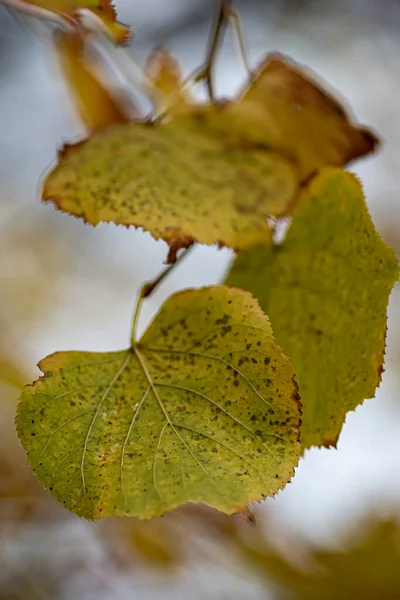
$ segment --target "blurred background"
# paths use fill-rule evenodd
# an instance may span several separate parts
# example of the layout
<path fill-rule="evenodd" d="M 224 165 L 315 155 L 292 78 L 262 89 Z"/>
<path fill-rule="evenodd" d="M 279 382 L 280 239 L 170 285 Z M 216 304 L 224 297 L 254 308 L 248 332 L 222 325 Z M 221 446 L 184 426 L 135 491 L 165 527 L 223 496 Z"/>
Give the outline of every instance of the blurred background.
<path fill-rule="evenodd" d="M 400 514 L 400 289 L 391 294 L 385 375 L 377 396 L 348 415 L 337 448 L 307 450 L 290 485 L 276 497 L 254 507 L 257 523 L 256 529 L 241 518 L 226 519 L 202 507 L 189 507 L 147 524 L 132 519 L 93 524 L 76 519 L 45 493 L 30 472 L 14 431 L 13 420 L 21 386 L 40 375 L 34 364 L 54 350 L 82 349 L 107 351 L 127 347 L 134 301 L 140 284 L 159 273 L 168 248 L 145 233 L 109 225 L 93 228 L 38 202 L 38 188 L 41 177 L 56 156 L 57 147 L 82 135 L 84 130 L 76 114 L 50 43 L 50 25 L 13 11 L 0 4 L 0 598 L 83 600 L 178 598 L 240 599 L 245 598 L 400 598 L 400 533 L 395 521 Z M 314 70 L 344 97 L 359 121 L 373 128 L 383 140 L 379 153 L 349 167 L 362 178 L 370 210 L 379 233 L 400 253 L 400 210 L 398 205 L 400 164 L 400 120 L 398 113 L 400 90 L 400 2 L 393 0 L 235 0 L 242 19 L 252 67 L 269 51 L 281 51 Z M 141 65 L 156 44 L 163 44 L 179 58 L 186 75 L 202 62 L 215 0 L 115 0 L 120 20 L 130 25 L 135 34 L 127 49 L 116 55 L 117 64 L 126 65 L 126 51 Z M 232 258 L 230 251 L 199 247 L 174 272 L 143 307 L 141 330 L 169 293 L 182 288 L 220 282 Z M 217 62 L 216 94 L 229 97 L 242 85 L 245 75 L 230 31 Z"/>

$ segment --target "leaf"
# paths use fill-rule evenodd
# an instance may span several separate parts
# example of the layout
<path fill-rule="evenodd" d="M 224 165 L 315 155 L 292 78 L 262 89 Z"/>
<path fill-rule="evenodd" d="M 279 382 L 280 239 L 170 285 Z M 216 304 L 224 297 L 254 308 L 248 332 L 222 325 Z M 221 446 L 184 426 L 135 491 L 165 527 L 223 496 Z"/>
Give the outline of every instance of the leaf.
<path fill-rule="evenodd" d="M 48 11 L 64 14 L 70 15 L 74 14 L 76 10 L 84 9 L 93 10 L 100 7 L 100 0 L 24 0 L 26 3 L 34 5 Z"/>
<path fill-rule="evenodd" d="M 277 598 L 290 598 L 294 600 L 338 600 L 352 600 L 358 598 L 365 600 L 396 599 L 400 588 L 400 571 L 398 567 L 400 559 L 400 526 L 395 521 L 367 522 L 350 535 L 343 549 L 329 549 L 314 547 L 307 548 L 302 557 L 302 567 L 296 566 L 292 561 L 282 557 L 272 545 L 260 542 L 253 545 L 234 539 L 249 567 L 257 571 L 263 576 L 272 579 L 282 587 Z"/>
<path fill-rule="evenodd" d="M 342 166 L 354 159 L 374 151 L 378 141 L 375 135 L 366 128 L 354 125 L 342 105 L 315 82 L 315 76 L 310 76 L 308 71 L 288 58 L 277 54 L 269 54 L 258 67 L 253 81 L 241 91 L 235 102 L 229 102 L 221 106 L 219 115 L 212 113 L 208 114 L 209 127 L 233 143 L 263 144 L 295 161 L 299 167 L 301 179 L 305 180 L 318 169 L 325 166 Z"/>
<path fill-rule="evenodd" d="M 217 286 L 175 294 L 165 303 L 135 349 L 108 353 L 80 352 L 60 352 L 45 358 L 39 365 L 45 376 L 24 391 L 16 418 L 17 431 L 33 469 L 46 488 L 77 515 L 93 519 L 126 515 L 152 518 L 187 502 L 202 502 L 228 514 L 233 513 L 248 503 L 276 493 L 292 477 L 300 452 L 299 435 L 300 405 L 290 363 L 275 344 L 269 322 L 254 299 L 245 291 Z"/>
<path fill-rule="evenodd" d="M 145 68 L 146 75 L 151 81 L 153 85 L 165 95 L 169 95 L 178 91 L 181 86 L 181 69 L 179 63 L 166 49 L 157 47 L 153 50 L 147 61 Z"/>
<path fill-rule="evenodd" d="M 27 377 L 25 371 L 18 366 L 15 361 L 0 353 L 0 381 L 17 388 L 22 388 L 26 385 Z"/>
<path fill-rule="evenodd" d="M 67 81 L 76 100 L 78 110 L 83 121 L 89 129 L 99 129 L 112 124 L 128 123 L 128 119 L 118 104 L 86 65 L 83 54 L 84 48 L 84 40 L 80 33 L 66 33 L 62 31 L 57 31 L 54 37 L 54 44 L 60 59 L 61 65 Z"/>
<path fill-rule="evenodd" d="M 23 0 L 27 3 L 60 15 L 64 15 L 77 19 L 77 24 L 79 23 L 79 19 L 77 11 L 84 10 L 89 10 L 99 18 L 107 28 L 116 41 L 121 44 L 125 43 L 128 39 L 130 35 L 130 29 L 125 25 L 117 21 L 117 14 L 112 2 L 112 0 Z"/>
<path fill-rule="evenodd" d="M 75 146 L 68 146 L 44 183 L 43 199 L 51 201 L 61 210 L 79 217 L 94 225 L 102 221 L 141 227 L 169 244 L 173 254 L 194 242 L 225 245 L 237 250 L 268 244 L 270 238 L 265 217 L 289 214 L 298 200 L 300 186 L 321 166 L 343 164 L 374 149 L 378 139 L 368 130 L 354 126 L 341 106 L 304 75 L 301 69 L 286 59 L 272 55 L 260 66 L 258 75 L 236 101 L 213 104 L 196 103 L 188 93 L 180 87 L 181 77 L 178 62 L 164 50 L 156 50 L 148 62 L 147 75 L 161 95 L 149 91 L 157 111 L 168 108 L 173 120 L 157 126 L 149 122 L 131 124 L 102 136 L 95 136 Z M 166 102 L 162 101 L 162 93 L 167 94 Z"/>
<path fill-rule="evenodd" d="M 113 4 L 112 0 L 99 0 L 96 7 L 91 11 L 95 14 L 102 20 L 105 26 L 109 29 L 110 33 L 119 44 L 124 44 L 129 40 L 131 33 L 130 28 L 117 20 L 117 13 Z"/>
<path fill-rule="evenodd" d="M 237 257 L 226 283 L 246 288 L 258 298 L 262 307 L 270 317 L 277 341 L 286 352 L 293 364 L 300 390 L 303 406 L 302 444 L 306 447 L 316 445 L 335 446 L 347 412 L 354 409 L 366 398 L 373 397 L 381 378 L 386 332 L 386 310 L 389 294 L 398 277 L 398 262 L 392 249 L 383 242 L 374 227 L 366 207 L 361 187 L 353 175 L 337 169 L 326 169 L 315 179 L 304 193 L 293 217 L 293 221 L 284 243 L 257 250 L 248 251 Z"/>
<path fill-rule="evenodd" d="M 147 123 L 135 123 L 95 134 L 85 142 L 64 148 L 57 165 L 48 176 L 45 182 L 42 196 L 44 201 L 52 201 L 58 209 L 83 218 L 94 226 L 103 221 L 140 227 L 151 232 L 156 239 L 164 239 L 175 251 L 196 241 L 206 244 L 216 243 L 238 249 L 268 243 L 270 236 L 266 217 L 267 213 L 275 214 L 292 202 L 298 186 L 296 169 L 289 161 L 275 153 L 263 149 L 226 147 L 221 139 L 204 135 L 199 129 L 193 129 L 192 115 L 181 115 L 170 122 L 157 126 Z"/>
<path fill-rule="evenodd" d="M 155 90 L 150 88 L 149 93 L 154 105 L 158 109 L 168 110 L 168 113 L 175 115 L 181 113 L 190 112 L 194 103 L 188 91 L 182 88 L 182 75 L 179 63 L 165 48 L 155 48 L 148 59 L 145 69 L 145 74 Z"/>

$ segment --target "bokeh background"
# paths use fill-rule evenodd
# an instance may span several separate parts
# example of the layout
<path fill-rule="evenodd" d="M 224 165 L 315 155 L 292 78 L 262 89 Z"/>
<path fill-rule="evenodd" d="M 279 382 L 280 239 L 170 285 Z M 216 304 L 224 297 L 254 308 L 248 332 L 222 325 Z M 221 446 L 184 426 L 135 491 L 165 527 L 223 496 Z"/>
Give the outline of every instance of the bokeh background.
<path fill-rule="evenodd" d="M 36 362 L 57 349 L 114 350 L 128 345 L 132 312 L 139 285 L 159 272 L 168 250 L 163 242 L 155 242 L 149 234 L 108 225 L 92 228 L 38 201 L 38 187 L 42 174 L 54 160 L 58 146 L 83 134 L 51 45 L 50 26 L 0 5 L 0 598 L 87 600 L 174 598 L 278 598 L 280 592 L 250 568 L 240 551 L 235 551 L 236 536 L 249 537 L 250 526 L 243 519 L 223 520 L 210 511 L 190 508 L 144 526 L 135 520 L 91 524 L 70 515 L 42 490 L 31 475 L 14 432 L 13 421 L 20 385 L 38 377 Z M 400 92 L 400 3 L 395 0 L 236 0 L 235 5 L 242 17 L 252 67 L 269 51 L 279 50 L 313 69 L 345 98 L 359 121 L 373 128 L 384 141 L 378 153 L 349 167 L 362 178 L 370 211 L 381 235 L 400 253 L 400 120 L 398 112 Z M 336 449 L 311 449 L 302 458 L 293 482 L 275 498 L 255 507 L 258 530 L 285 555 L 303 556 L 310 544 L 341 549 L 345 537 L 357 538 L 353 531 L 364 518 L 396 518 L 400 513 L 400 291 L 396 288 L 390 299 L 386 370 L 378 395 L 348 415 Z M 135 35 L 128 49 L 113 53 L 112 59 L 127 75 L 129 53 L 141 65 L 155 45 L 163 44 L 179 58 L 186 75 L 202 62 L 215 0 L 115 0 L 120 19 L 132 26 Z M 220 282 L 232 258 L 230 251 L 198 247 L 144 306 L 140 326 L 144 328 L 163 300 L 176 289 Z M 217 61 L 216 94 L 229 97 L 241 86 L 245 76 L 230 32 Z"/>

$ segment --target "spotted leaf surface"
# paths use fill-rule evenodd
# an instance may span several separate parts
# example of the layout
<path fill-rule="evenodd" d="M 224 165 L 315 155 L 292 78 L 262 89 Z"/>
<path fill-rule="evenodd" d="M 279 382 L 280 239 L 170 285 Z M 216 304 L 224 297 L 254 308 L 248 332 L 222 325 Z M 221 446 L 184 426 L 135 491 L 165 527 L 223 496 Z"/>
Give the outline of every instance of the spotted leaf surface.
<path fill-rule="evenodd" d="M 298 185 L 297 171 L 293 163 L 273 152 L 263 149 L 228 146 L 219 137 L 203 135 L 200 128 L 194 127 L 191 115 L 181 116 L 160 126 L 136 123 L 97 133 L 85 142 L 74 146 L 67 146 L 61 156 L 58 164 L 45 180 L 42 199 L 52 201 L 60 210 L 83 218 L 94 226 L 102 221 L 141 227 L 151 232 L 156 239 L 162 238 L 173 248 L 178 249 L 196 241 L 206 244 L 216 243 L 238 249 L 268 243 L 270 235 L 265 215 L 279 213 L 293 201 Z"/>
<path fill-rule="evenodd" d="M 245 291 L 217 286 L 178 293 L 168 300 L 134 349 L 108 353 L 62 352 L 47 357 L 39 365 L 45 376 L 24 390 L 16 420 L 18 433 L 32 467 L 47 489 L 76 514 L 92 519 L 118 515 L 133 515 L 149 519 L 187 502 L 202 502 L 230 514 L 242 509 L 248 503 L 275 494 L 291 479 L 300 454 L 299 432 L 301 408 L 291 365 L 274 341 L 269 321 L 254 298 Z"/>
<path fill-rule="evenodd" d="M 381 378 L 384 357 L 386 326 L 386 312 L 389 294 L 398 277 L 398 262 L 392 249 L 384 243 L 376 231 L 366 207 L 361 187 L 353 175 L 337 169 L 326 169 L 318 176 L 304 193 L 293 217 L 293 222 L 283 243 L 258 250 L 245 252 L 237 258 L 227 279 L 228 284 L 244 287 L 258 298 L 263 309 L 269 314 L 276 338 L 292 361 L 299 386 L 303 407 L 302 444 L 307 447 L 314 445 L 335 445 L 347 413 L 367 398 L 373 397 Z"/>

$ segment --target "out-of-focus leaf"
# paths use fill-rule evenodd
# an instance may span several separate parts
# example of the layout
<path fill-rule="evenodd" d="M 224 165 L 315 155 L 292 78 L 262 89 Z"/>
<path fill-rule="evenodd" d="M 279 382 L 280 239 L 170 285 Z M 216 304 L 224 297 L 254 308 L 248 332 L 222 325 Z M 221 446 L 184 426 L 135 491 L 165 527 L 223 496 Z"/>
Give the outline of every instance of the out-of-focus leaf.
<path fill-rule="evenodd" d="M 91 519 L 126 515 L 152 518 L 185 503 L 202 502 L 228 514 L 240 511 L 246 504 L 275 494 L 292 477 L 301 449 L 299 441 L 300 405 L 290 363 L 275 344 L 268 319 L 251 295 L 241 290 L 217 286 L 177 293 L 168 300 L 134 349 L 114 353 L 63 352 L 47 357 L 39 365 L 45 376 L 26 388 L 20 403 L 16 420 L 18 435 L 27 452 L 31 466 L 42 483 L 70 510 Z"/>
<path fill-rule="evenodd" d="M 130 35 L 130 31 L 129 27 L 117 21 L 117 13 L 111 0 L 25 0 L 26 3 L 31 4 L 43 9 L 62 15 L 66 15 L 75 18 L 78 10 L 89 10 L 99 18 L 107 28 L 111 34 L 118 43 L 122 43 L 126 42 Z"/>
<path fill-rule="evenodd" d="M 34 5 L 49 11 L 69 15 L 74 14 L 76 10 L 84 9 L 93 10 L 100 7 L 101 2 L 98 0 L 25 0 L 26 3 Z"/>
<path fill-rule="evenodd" d="M 342 165 L 373 150 L 377 141 L 370 131 L 353 125 L 343 108 L 302 73 L 301 69 L 285 58 L 272 55 L 261 65 L 257 76 L 236 101 L 217 104 L 198 104 L 180 86 L 180 71 L 178 63 L 165 51 L 156 51 L 148 63 L 147 72 L 156 89 L 166 96 L 172 118 L 169 122 L 156 126 L 150 122 L 130 124 L 103 135 L 97 135 L 75 146 L 66 146 L 56 166 L 45 180 L 43 199 L 52 201 L 59 209 L 79 217 L 94 225 L 102 221 L 141 227 L 151 232 L 156 239 L 162 238 L 172 247 L 172 257 L 177 250 L 196 241 L 200 243 L 226 245 L 237 250 L 268 244 L 269 238 L 265 215 L 279 216 L 290 213 L 299 196 L 299 183 L 309 178 L 318 168 L 328 165 Z M 157 108 L 160 103 L 156 93 L 153 99 Z"/>
<path fill-rule="evenodd" d="M 0 354 L 0 380 L 8 384 L 18 388 L 23 388 L 26 384 L 29 378 L 22 368 L 18 365 L 17 365 L 15 361 L 10 360 L 7 356 Z"/>
<path fill-rule="evenodd" d="M 343 166 L 351 160 L 372 152 L 377 144 L 377 137 L 366 128 L 354 125 L 342 105 L 319 86 L 302 66 L 283 56 L 273 54 L 266 57 L 258 68 L 253 82 L 240 93 L 236 101 L 221 106 L 220 114 L 207 112 L 208 126 L 229 140 L 247 144 L 256 143 L 267 146 L 297 162 L 302 180 L 306 179 L 319 168 L 326 166 Z"/>
<path fill-rule="evenodd" d="M 72 146 L 66 146 L 59 159 L 59 163 L 48 176 L 44 184 L 43 199 L 54 203 L 58 209 L 80 217 L 94 225 L 102 221 L 141 227 L 151 232 L 156 239 L 163 238 L 175 251 L 196 241 L 206 244 L 216 243 L 238 249 L 269 243 L 270 235 L 265 215 L 280 213 L 292 202 L 298 187 L 297 171 L 291 162 L 278 154 L 264 149 L 252 148 L 244 149 L 226 146 L 222 140 L 204 135 L 199 128 L 192 129 L 193 123 L 190 115 L 181 115 L 170 122 L 157 126 L 144 123 L 136 123 L 95 134 L 85 142 Z"/>
<path fill-rule="evenodd" d="M 361 187 L 353 175 L 337 169 L 326 169 L 316 178 L 302 196 L 293 216 L 293 222 L 283 243 L 245 252 L 238 256 L 227 279 L 228 284 L 243 287 L 255 295 L 270 318 L 277 341 L 293 363 L 303 405 L 302 442 L 305 447 L 316 445 L 335 445 L 347 413 L 367 398 L 373 397 L 383 370 L 388 296 L 398 277 L 398 262 L 392 249 L 383 242 L 374 227 L 366 206 Z"/>
<path fill-rule="evenodd" d="M 170 519 L 166 517 L 145 522 L 133 517 L 108 520 L 102 523 L 102 537 L 113 555 L 118 557 L 118 562 L 126 566 L 130 566 L 139 560 L 152 567 L 170 569 L 182 563 L 187 555 L 187 546 L 184 532 L 179 525 L 179 519 Z"/>
<path fill-rule="evenodd" d="M 162 48 L 158 48 L 153 51 L 148 60 L 145 69 L 146 76 L 154 87 L 160 93 L 155 93 L 151 88 L 149 92 L 155 106 L 165 109 L 168 108 L 168 113 L 175 115 L 181 112 L 190 112 L 192 100 L 189 91 L 182 89 L 182 78 L 181 69 L 178 61 L 166 50 Z"/>
<path fill-rule="evenodd" d="M 131 32 L 129 27 L 117 20 L 117 13 L 112 0 L 98 0 L 97 6 L 91 9 L 93 13 L 97 15 L 103 22 L 105 26 L 109 29 L 110 33 L 119 44 L 123 44 L 128 41 Z"/>
<path fill-rule="evenodd" d="M 57 31 L 54 37 L 54 42 L 65 77 L 76 100 L 77 107 L 84 123 L 91 129 L 99 129 L 108 125 L 125 123 L 130 121 L 117 102 L 104 87 L 86 64 L 83 54 L 84 48 L 84 39 L 79 32 L 69 32 Z"/>
<path fill-rule="evenodd" d="M 281 599 L 306 600 L 354 600 L 359 598 L 365 600 L 394 600 L 399 597 L 400 585 L 400 526 L 394 521 L 379 522 L 366 522 L 348 541 L 346 546 L 341 550 L 329 550 L 313 547 L 309 548 L 307 554 L 309 566 L 299 567 L 286 559 L 275 549 L 259 539 L 258 543 L 242 542 L 236 536 L 234 540 L 250 568 L 254 569 L 269 580 L 275 581 L 281 588 L 276 597 Z"/>

